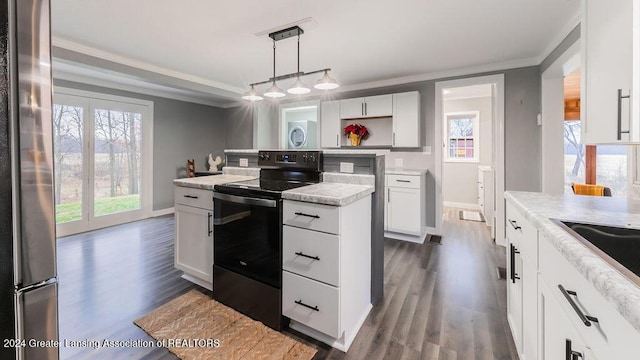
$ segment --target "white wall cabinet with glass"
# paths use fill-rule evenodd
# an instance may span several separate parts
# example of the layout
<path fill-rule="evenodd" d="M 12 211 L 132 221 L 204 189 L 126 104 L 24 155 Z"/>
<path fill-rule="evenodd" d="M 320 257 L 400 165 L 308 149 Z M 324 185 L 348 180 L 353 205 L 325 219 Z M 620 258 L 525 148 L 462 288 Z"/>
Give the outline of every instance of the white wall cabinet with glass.
<path fill-rule="evenodd" d="M 640 68 L 640 0 L 587 1 L 583 0 L 581 24 L 582 66 L 581 118 L 584 123 L 582 130 L 582 142 L 586 144 L 640 143 L 640 137 Z"/>
<path fill-rule="evenodd" d="M 326 101 L 321 104 L 321 119 L 320 123 L 321 143 L 321 148 L 336 148 L 349 145 L 348 140 L 343 135 L 343 130 L 349 123 L 360 123 L 368 127 L 370 131 L 370 137 L 362 143 L 362 146 L 408 148 L 420 146 L 420 94 L 416 91 L 403 93 L 330 101 Z"/>
<path fill-rule="evenodd" d="M 426 174 L 423 172 L 411 175 L 401 174 L 387 173 L 385 179 L 385 237 L 392 238 L 414 242 L 422 243 L 426 235 L 425 214 L 426 205 L 425 196 L 425 190 Z"/>
<path fill-rule="evenodd" d="M 176 268 L 184 272 L 183 278 L 206 288 L 212 291 L 212 272 L 214 251 L 213 244 L 213 192 L 209 190 L 197 189 L 179 186 L 175 186 L 175 251 L 174 264 Z"/>

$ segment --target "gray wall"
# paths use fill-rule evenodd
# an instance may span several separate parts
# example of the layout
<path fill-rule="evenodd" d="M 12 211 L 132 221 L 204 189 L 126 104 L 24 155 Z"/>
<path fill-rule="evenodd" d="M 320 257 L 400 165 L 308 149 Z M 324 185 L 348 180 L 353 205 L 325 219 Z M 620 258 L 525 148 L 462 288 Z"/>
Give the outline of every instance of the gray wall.
<path fill-rule="evenodd" d="M 238 107 L 223 109 L 222 112 L 224 120 L 224 125 L 226 132 L 226 149 L 249 149 L 253 147 L 254 127 L 254 120 L 255 106 L 247 106 L 245 107 Z"/>
<path fill-rule="evenodd" d="M 478 203 L 478 190 L 477 186 L 478 172 L 478 165 L 492 166 L 492 133 L 493 129 L 492 125 L 493 121 L 492 116 L 492 97 L 482 97 L 478 98 L 474 98 L 454 100 L 448 100 L 444 102 L 443 113 L 456 112 L 479 111 L 479 163 L 467 162 L 444 162 L 442 167 L 443 171 L 442 176 L 442 197 L 444 202 L 451 202 L 469 204 L 473 205 Z"/>
<path fill-rule="evenodd" d="M 425 163 L 427 168 L 430 172 L 427 177 L 427 226 L 435 226 L 435 196 L 436 186 L 433 176 L 435 169 L 434 149 L 435 117 L 435 83 L 441 81 L 497 74 L 504 74 L 505 80 L 505 160 L 506 164 L 505 173 L 506 190 L 540 191 L 541 187 L 541 140 L 541 131 L 536 122 L 536 117 L 540 112 L 541 83 L 539 66 L 520 68 L 425 81 L 357 91 L 334 93 L 328 95 L 332 99 L 339 99 L 411 91 L 420 91 L 421 97 L 421 112 L 422 122 L 421 143 L 432 147 L 432 154 Z M 401 151 L 417 151 L 412 149 L 397 149 Z M 239 108 L 252 107 L 251 103 Z M 252 128 L 253 124 L 246 124 L 248 128 Z"/>
<path fill-rule="evenodd" d="M 209 152 L 224 157 L 223 151 L 226 147 L 225 142 L 225 123 L 223 116 L 223 109 L 202 105 L 102 87 L 60 80 L 54 80 L 54 86 L 70 88 L 153 101 L 154 105 L 153 158 L 153 210 L 160 210 L 174 206 L 173 188 L 173 179 L 186 176 L 186 159 L 195 159 L 196 165 L 196 170 L 202 171 L 207 169 L 207 160 Z M 250 139 L 252 136 L 244 136 Z"/>
<path fill-rule="evenodd" d="M 540 65 L 540 73 L 544 73 L 550 66 L 576 42 L 579 41 L 581 34 L 581 28 L 579 23 L 548 56 L 544 59 Z"/>

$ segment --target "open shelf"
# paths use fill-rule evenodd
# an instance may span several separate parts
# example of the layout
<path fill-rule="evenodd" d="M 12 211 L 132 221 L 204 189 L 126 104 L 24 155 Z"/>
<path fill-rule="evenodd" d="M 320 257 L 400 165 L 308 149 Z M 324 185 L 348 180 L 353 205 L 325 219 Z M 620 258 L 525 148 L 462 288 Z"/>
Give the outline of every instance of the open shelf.
<path fill-rule="evenodd" d="M 342 119 L 341 124 L 341 135 L 342 133 L 341 147 L 347 148 L 351 148 L 350 141 L 344 134 L 344 128 L 351 124 L 360 124 L 366 126 L 369 132 L 369 136 L 366 140 L 362 140 L 360 148 L 371 148 L 392 147 L 392 137 L 393 132 L 392 127 L 393 125 L 391 117 L 377 117 L 379 118 Z"/>

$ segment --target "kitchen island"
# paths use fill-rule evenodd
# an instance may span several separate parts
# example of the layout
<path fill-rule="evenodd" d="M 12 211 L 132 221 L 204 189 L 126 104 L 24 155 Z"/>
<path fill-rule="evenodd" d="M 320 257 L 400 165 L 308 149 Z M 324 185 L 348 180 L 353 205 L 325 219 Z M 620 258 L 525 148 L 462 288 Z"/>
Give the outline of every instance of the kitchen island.
<path fill-rule="evenodd" d="M 590 224 L 600 224 L 625 228 L 640 228 L 640 202 L 621 198 L 566 195 L 559 196 L 537 193 L 507 191 L 504 196 L 507 202 L 507 314 L 510 327 L 521 358 L 563 358 L 567 351 L 583 354 L 590 359 L 612 359 L 635 358 L 637 354 L 637 345 L 640 341 L 640 288 L 632 277 L 625 276 L 565 228 L 558 220 Z"/>

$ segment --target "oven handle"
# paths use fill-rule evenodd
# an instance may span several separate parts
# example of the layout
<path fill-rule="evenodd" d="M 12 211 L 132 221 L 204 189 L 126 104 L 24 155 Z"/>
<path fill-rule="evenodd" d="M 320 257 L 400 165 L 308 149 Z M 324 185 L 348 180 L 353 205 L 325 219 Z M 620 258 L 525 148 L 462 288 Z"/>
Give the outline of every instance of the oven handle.
<path fill-rule="evenodd" d="M 225 194 L 214 192 L 213 196 L 215 200 L 216 199 L 229 202 L 256 206 L 273 208 L 277 207 L 277 201 L 275 200 L 257 198 L 247 197 Z"/>

